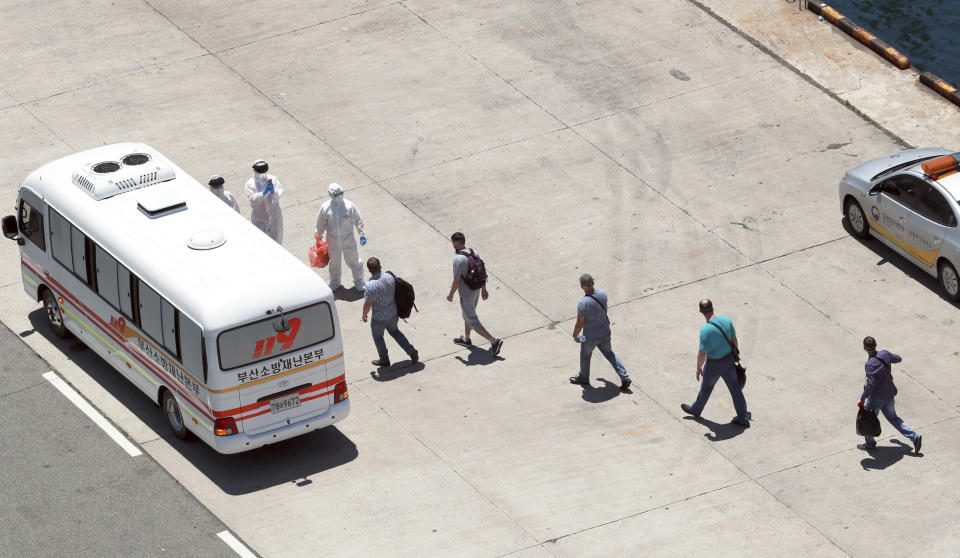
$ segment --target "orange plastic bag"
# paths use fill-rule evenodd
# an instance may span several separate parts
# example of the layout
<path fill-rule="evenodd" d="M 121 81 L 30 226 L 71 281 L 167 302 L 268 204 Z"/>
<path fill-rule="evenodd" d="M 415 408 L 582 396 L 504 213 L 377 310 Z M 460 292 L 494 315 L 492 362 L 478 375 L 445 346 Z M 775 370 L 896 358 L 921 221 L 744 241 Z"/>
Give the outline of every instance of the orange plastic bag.
<path fill-rule="evenodd" d="M 315 233 L 316 245 L 309 248 L 308 251 L 308 258 L 312 267 L 322 268 L 328 266 L 329 260 L 328 243 L 321 240 L 319 234 Z"/>

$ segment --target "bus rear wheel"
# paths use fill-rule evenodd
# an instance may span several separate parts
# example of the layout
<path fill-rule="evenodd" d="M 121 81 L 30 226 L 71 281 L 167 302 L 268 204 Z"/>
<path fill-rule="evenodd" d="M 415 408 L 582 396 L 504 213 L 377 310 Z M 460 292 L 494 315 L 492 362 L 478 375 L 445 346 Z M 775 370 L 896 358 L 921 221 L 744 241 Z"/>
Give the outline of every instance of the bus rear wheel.
<path fill-rule="evenodd" d="M 174 436 L 184 441 L 187 437 L 188 431 L 184 422 L 180 411 L 179 404 L 170 391 L 164 390 L 161 404 L 164 416 Z"/>
<path fill-rule="evenodd" d="M 48 289 L 44 291 L 43 300 L 43 304 L 46 316 L 52 330 L 55 335 L 60 338 L 65 339 L 69 336 L 69 332 L 65 326 L 61 311 L 58 303 L 52 291 Z"/>

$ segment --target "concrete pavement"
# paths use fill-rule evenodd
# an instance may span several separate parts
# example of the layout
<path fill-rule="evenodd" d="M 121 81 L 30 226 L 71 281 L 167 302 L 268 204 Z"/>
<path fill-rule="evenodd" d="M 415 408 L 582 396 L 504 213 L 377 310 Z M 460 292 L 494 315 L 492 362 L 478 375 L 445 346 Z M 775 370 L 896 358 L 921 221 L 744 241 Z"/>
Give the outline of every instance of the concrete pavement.
<path fill-rule="evenodd" d="M 347 1 L 293 4 L 152 1 L 119 6 L 96 0 L 78 14 L 67 1 L 44 2 L 34 11 L 4 8 L 1 59 L 10 70 L 0 81 L 1 160 L 10 180 L 0 190 L 0 206 L 12 208 L 19 179 L 49 160 L 85 148 L 127 139 L 152 144 L 200 180 L 220 173 L 247 212 L 242 190 L 252 160 L 263 157 L 284 184 L 285 247 L 304 261 L 328 182 L 339 182 L 365 215 L 370 243 L 361 250 L 416 285 L 420 313 L 401 326 L 419 350 L 423 366 L 373 371 L 369 327 L 360 321 L 360 301 L 339 300 L 353 413 L 334 428 L 239 456 L 219 456 L 201 444 L 171 439 L 154 405 L 97 358 L 51 339 L 37 305 L 23 295 L 15 243 L 0 244 L 0 318 L 259 554 L 539 556 L 711 553 L 726 556 L 927 555 L 955 548 L 960 393 L 951 380 L 960 360 L 953 346 L 958 308 L 938 296 L 935 282 L 875 242 L 858 242 L 842 226 L 835 186 L 844 169 L 907 145 L 959 147 L 957 109 L 825 23 L 785 2 L 639 2 Z M 749 377 L 746 394 L 755 422 L 746 432 L 727 425 L 734 412 L 724 387 L 718 387 L 699 421 L 685 417 L 678 405 L 695 397 L 696 302 L 707 295 L 736 323 Z M 860 339 L 868 334 L 905 359 L 896 369 L 900 414 L 925 437 L 924 454 L 915 457 L 896 436 L 871 456 L 857 451 L 853 422 L 863 374 Z M 614 372 L 597 355 L 590 391 L 566 383 L 577 367 L 577 347 L 570 338 L 582 272 L 590 272 L 610 295 L 614 347 L 635 380 L 629 394 L 618 391 Z M 458 305 L 444 300 L 451 278 L 449 235 L 458 229 L 482 253 L 491 274 L 491 299 L 480 304 L 480 319 L 507 343 L 498 359 L 450 343 L 463 330 Z"/>
<path fill-rule="evenodd" d="M 0 519 L 5 527 L 0 537 L 0 556 L 158 556 L 166 553 L 226 557 L 237 556 L 217 535 L 227 528 L 152 459 L 144 454 L 129 456 L 43 376 L 50 368 L 6 327 L 0 327 L 0 343 L 4 356 L 0 378 L 0 453 L 4 467 L 0 476 Z M 62 347 L 69 351 L 90 352 L 67 341 Z"/>

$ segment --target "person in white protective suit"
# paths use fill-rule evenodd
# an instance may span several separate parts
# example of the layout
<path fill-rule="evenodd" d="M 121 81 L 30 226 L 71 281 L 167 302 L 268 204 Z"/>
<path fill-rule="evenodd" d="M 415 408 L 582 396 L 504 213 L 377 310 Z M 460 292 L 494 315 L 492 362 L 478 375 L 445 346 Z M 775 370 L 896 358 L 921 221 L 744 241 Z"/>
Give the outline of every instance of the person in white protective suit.
<path fill-rule="evenodd" d="M 239 213 L 240 211 L 239 205 L 232 193 L 225 191 L 224 186 L 225 181 L 220 175 L 215 175 L 210 178 L 208 183 L 211 192 L 218 198 Z"/>
<path fill-rule="evenodd" d="M 355 283 L 354 288 L 359 291 L 364 291 L 363 268 L 359 256 L 356 238 L 353 233 L 354 226 L 359 234 L 361 247 L 366 244 L 363 219 L 356 205 L 343 198 L 343 190 L 341 186 L 332 182 L 327 190 L 331 199 L 321 206 L 317 220 L 316 233 L 322 236 L 326 234 L 330 259 L 329 263 L 330 285 L 331 290 L 337 290 L 341 284 L 341 255 L 351 269 Z"/>
<path fill-rule="evenodd" d="M 282 244 L 283 234 L 283 219 L 280 204 L 280 197 L 283 192 L 282 186 L 277 178 L 273 175 L 267 174 L 268 166 L 264 160 L 256 160 L 253 165 L 253 176 L 246 182 L 245 192 L 251 206 L 251 222 L 258 228 L 277 242 Z"/>

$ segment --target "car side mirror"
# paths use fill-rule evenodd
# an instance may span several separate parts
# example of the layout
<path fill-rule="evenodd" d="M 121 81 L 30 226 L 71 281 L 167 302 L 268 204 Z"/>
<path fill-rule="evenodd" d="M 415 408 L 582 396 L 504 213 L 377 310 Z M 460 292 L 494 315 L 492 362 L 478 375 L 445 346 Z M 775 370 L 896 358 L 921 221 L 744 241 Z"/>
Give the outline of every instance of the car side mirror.
<path fill-rule="evenodd" d="M 10 215 L 6 216 L 2 219 L 2 227 L 5 238 L 6 237 L 9 239 L 14 239 L 19 236 L 19 232 L 17 224 L 17 220 L 15 216 Z"/>
<path fill-rule="evenodd" d="M 885 191 L 885 189 L 883 185 L 879 185 L 872 187 L 868 192 L 869 195 L 874 196 L 880 193 L 881 192 Z"/>

